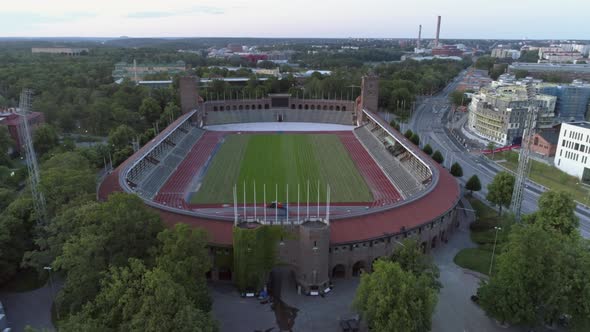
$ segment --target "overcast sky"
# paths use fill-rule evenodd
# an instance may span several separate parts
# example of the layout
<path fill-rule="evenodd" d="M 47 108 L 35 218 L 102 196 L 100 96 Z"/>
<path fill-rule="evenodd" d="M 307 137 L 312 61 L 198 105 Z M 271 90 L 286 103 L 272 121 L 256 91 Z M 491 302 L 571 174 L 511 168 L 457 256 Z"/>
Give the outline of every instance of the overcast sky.
<path fill-rule="evenodd" d="M 120 36 L 141 37 L 364 37 L 385 38 L 416 37 L 419 23 L 423 25 L 423 38 L 431 38 L 435 35 L 436 15 L 442 15 L 441 38 L 590 39 L 590 0 L 402 0 L 364 0 L 360 1 L 338 0 L 97 0 L 0 0 L 0 37 L 40 37 L 65 36 L 88 37 L 116 37 Z"/>

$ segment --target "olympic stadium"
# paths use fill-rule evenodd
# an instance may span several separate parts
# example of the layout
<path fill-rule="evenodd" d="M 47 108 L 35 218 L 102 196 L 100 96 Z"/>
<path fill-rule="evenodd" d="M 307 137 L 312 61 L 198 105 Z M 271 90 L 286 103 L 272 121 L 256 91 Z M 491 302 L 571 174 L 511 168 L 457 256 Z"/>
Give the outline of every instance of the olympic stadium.
<path fill-rule="evenodd" d="M 110 193 L 120 191 L 137 194 L 150 207 L 157 211 L 168 225 L 183 223 L 206 229 L 213 266 L 207 277 L 213 280 L 232 280 L 233 228 L 255 228 L 261 225 L 280 225 L 296 236 L 281 241 L 278 250 L 279 260 L 292 270 L 298 285 L 307 293 L 327 288 L 331 279 L 356 277 L 363 271 L 370 271 L 372 263 L 378 258 L 390 255 L 404 238 L 416 238 L 426 253 L 443 243 L 459 225 L 456 217 L 460 191 L 457 181 L 442 167 L 377 115 L 378 77 L 367 76 L 362 79 L 360 96 L 355 100 L 301 99 L 283 93 L 256 99 L 204 101 L 199 97 L 195 78 L 185 77 L 180 80 L 181 99 L 183 114 L 105 178 L 98 189 L 99 199 L 106 199 Z"/>

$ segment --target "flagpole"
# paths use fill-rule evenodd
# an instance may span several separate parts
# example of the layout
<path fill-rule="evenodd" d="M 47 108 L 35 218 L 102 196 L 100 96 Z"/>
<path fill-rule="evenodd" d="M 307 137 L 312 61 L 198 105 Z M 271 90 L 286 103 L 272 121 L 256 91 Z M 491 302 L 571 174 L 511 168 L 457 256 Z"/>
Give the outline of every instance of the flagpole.
<path fill-rule="evenodd" d="M 307 217 L 305 218 L 309 219 L 309 193 L 310 187 L 309 180 L 308 178 L 307 185 Z"/>
<path fill-rule="evenodd" d="M 300 222 L 300 185 L 298 182 L 298 185 L 297 190 L 298 188 L 297 195 L 297 221 Z"/>
<path fill-rule="evenodd" d="M 257 216 L 256 205 L 256 184 L 255 179 L 253 184 L 254 190 L 254 218 L 256 221 Z"/>
<path fill-rule="evenodd" d="M 275 184 L 275 223 L 278 223 L 278 184 Z"/>
<path fill-rule="evenodd" d="M 319 220 L 320 216 L 320 182 L 318 179 L 317 194 L 317 217 Z"/>
<path fill-rule="evenodd" d="M 288 199 L 289 191 L 289 186 L 287 183 L 286 188 L 286 221 L 287 225 L 289 222 L 289 197 Z"/>
<path fill-rule="evenodd" d="M 263 206 L 264 218 L 264 223 L 266 224 L 267 219 L 266 218 L 266 189 L 266 185 L 264 182 L 263 187 L 263 200 L 264 208 Z"/>
<path fill-rule="evenodd" d="M 243 208 L 244 212 L 244 219 L 246 219 L 246 190 L 246 182 L 244 181 L 243 191 L 244 193 L 244 204 Z"/>

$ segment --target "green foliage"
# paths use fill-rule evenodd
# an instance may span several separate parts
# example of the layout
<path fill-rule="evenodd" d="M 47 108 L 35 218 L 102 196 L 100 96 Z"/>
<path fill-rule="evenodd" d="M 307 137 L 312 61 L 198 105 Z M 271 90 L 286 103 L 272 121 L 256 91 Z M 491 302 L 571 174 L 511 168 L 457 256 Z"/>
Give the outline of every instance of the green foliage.
<path fill-rule="evenodd" d="M 0 126 L 0 165 L 9 166 L 10 164 L 10 160 L 7 152 L 10 148 L 14 147 L 15 142 L 14 142 L 9 134 L 8 130 L 6 126 Z"/>
<path fill-rule="evenodd" d="M 47 209 L 50 217 L 54 216 L 63 206 L 67 206 L 72 200 L 84 200 L 88 201 L 94 199 L 96 187 L 96 174 L 86 158 L 75 152 L 67 152 L 55 155 L 42 164 L 42 168 L 40 186 L 41 190 L 44 194 L 47 202 Z"/>
<path fill-rule="evenodd" d="M 416 145 L 419 145 L 420 143 L 420 138 L 418 134 L 414 133 L 413 133 L 409 139 L 410 141 Z"/>
<path fill-rule="evenodd" d="M 475 67 L 478 69 L 490 71 L 495 63 L 497 59 L 490 57 L 492 56 L 482 56 L 477 59 L 475 63 Z"/>
<path fill-rule="evenodd" d="M 466 190 L 469 190 L 471 194 L 475 191 L 480 191 L 482 188 L 481 182 L 476 174 L 475 174 L 469 178 L 465 185 Z"/>
<path fill-rule="evenodd" d="M 581 325 L 590 321 L 589 298 L 590 279 L 586 278 L 579 279 L 580 274 L 590 274 L 590 254 L 588 250 L 588 244 L 577 239 L 572 239 L 554 232 L 549 232 L 539 227 L 530 227 L 517 225 L 513 227 L 505 250 L 497 259 L 497 273 L 485 284 L 478 289 L 481 296 L 480 303 L 487 313 L 503 322 L 533 326 L 553 323 L 564 313 L 570 314 L 575 322 Z"/>
<path fill-rule="evenodd" d="M 529 51 L 523 51 L 522 50 L 521 55 L 518 61 L 521 62 L 537 63 L 539 59 L 539 51 L 537 50 L 533 50 Z"/>
<path fill-rule="evenodd" d="M 464 91 L 456 90 L 449 95 L 449 99 L 453 105 L 458 106 L 462 106 L 466 105 L 470 103 L 471 99 L 467 98 Z"/>
<path fill-rule="evenodd" d="M 43 155 L 59 145 L 59 138 L 56 129 L 52 126 L 48 124 L 43 124 L 34 130 L 33 137 L 33 143 L 36 151 L 39 155 Z"/>
<path fill-rule="evenodd" d="M 146 267 L 142 261 L 131 258 L 128 266 L 120 267 L 111 267 L 101 283 L 101 289 L 95 299 L 85 305 L 81 312 L 71 316 L 59 324 L 60 331 L 216 331 L 217 327 L 210 315 L 195 306 L 182 283 L 178 283 L 166 270 L 157 267 L 151 270 Z"/>
<path fill-rule="evenodd" d="M 454 177 L 461 177 L 463 176 L 463 172 L 462 168 L 458 162 L 456 162 L 452 164 L 450 172 Z"/>
<path fill-rule="evenodd" d="M 211 301 L 209 298 L 205 277 L 206 273 L 211 269 L 211 264 L 207 247 L 207 233 L 202 229 L 191 229 L 187 224 L 178 224 L 172 229 L 166 229 L 158 234 L 158 239 L 162 245 L 159 254 L 156 259 L 156 266 L 169 274 L 172 279 L 177 283 L 184 286 L 188 298 L 194 302 L 199 310 L 206 312 L 211 311 Z"/>
<path fill-rule="evenodd" d="M 235 283 L 240 291 L 256 291 L 261 290 L 268 278 L 270 271 L 277 263 L 277 248 L 280 240 L 288 235 L 282 227 L 278 226 L 268 226 L 264 225 L 253 229 L 247 228 L 234 227 L 233 232 L 234 268 Z"/>
<path fill-rule="evenodd" d="M 423 148 L 423 152 L 430 156 L 431 155 L 433 154 L 433 150 L 432 147 L 428 144 L 426 144 Z"/>
<path fill-rule="evenodd" d="M 117 193 L 110 196 L 108 202 L 101 204 L 92 203 L 85 215 L 81 215 L 82 220 L 67 220 L 78 223 L 70 226 L 78 229 L 65 242 L 60 256 L 56 257 L 54 267 L 58 270 L 64 271 L 66 275 L 65 285 L 58 297 L 59 306 L 64 313 L 76 312 L 89 300 L 93 299 L 98 294 L 101 275 L 111 266 L 124 266 L 129 258 L 146 258 L 153 247 L 157 244 L 156 235 L 164 228 L 158 216 L 147 209 L 140 198 L 134 195 Z"/>
<path fill-rule="evenodd" d="M 425 275 L 416 276 L 411 272 L 403 270 L 398 263 L 385 260 L 378 260 L 373 266 L 374 271 L 370 274 L 363 274 L 353 302 L 353 307 L 360 312 L 362 316 L 368 323 L 370 328 L 376 331 L 425 332 L 431 330 L 431 319 L 437 300 L 437 291 L 432 288 L 430 279 Z"/>
<path fill-rule="evenodd" d="M 149 124 L 156 122 L 160 117 L 162 110 L 160 106 L 156 100 L 152 97 L 148 97 L 143 100 L 141 105 L 139 109 L 139 112 L 143 117 Z"/>
<path fill-rule="evenodd" d="M 439 276 L 439 271 L 437 266 L 433 263 L 432 256 L 424 254 L 418 240 L 407 239 L 403 241 L 401 246 L 394 251 L 390 257 L 391 260 L 399 265 L 404 271 L 412 273 L 417 277 L 426 276 L 431 280 L 431 287 L 436 290 L 439 290 L 442 286 L 438 280 Z"/>
<path fill-rule="evenodd" d="M 412 137 L 413 133 L 409 128 L 404 134 L 404 136 L 408 139 L 410 139 Z"/>
<path fill-rule="evenodd" d="M 432 155 L 432 159 L 441 164 L 444 162 L 444 158 L 440 151 L 436 150 Z"/>
<path fill-rule="evenodd" d="M 502 212 L 502 207 L 509 207 L 512 197 L 514 186 L 515 179 L 513 175 L 509 173 L 505 172 L 499 172 L 494 178 L 492 182 L 488 186 L 488 193 L 486 199 L 499 207 L 499 216 Z"/>
<path fill-rule="evenodd" d="M 13 277 L 16 273 L 19 267 L 25 251 L 30 249 L 32 243 L 31 239 L 32 223 L 28 221 L 24 221 L 9 213 L 4 213 L 0 215 L 0 285 Z"/>
<path fill-rule="evenodd" d="M 568 193 L 560 191 L 553 191 L 549 190 L 541 195 L 538 202 L 538 210 L 530 217 L 535 224 L 546 230 L 555 231 L 567 236 L 578 236 L 579 234 L 578 229 L 579 221 L 575 214 L 576 203 L 573 201 L 572 196 Z"/>

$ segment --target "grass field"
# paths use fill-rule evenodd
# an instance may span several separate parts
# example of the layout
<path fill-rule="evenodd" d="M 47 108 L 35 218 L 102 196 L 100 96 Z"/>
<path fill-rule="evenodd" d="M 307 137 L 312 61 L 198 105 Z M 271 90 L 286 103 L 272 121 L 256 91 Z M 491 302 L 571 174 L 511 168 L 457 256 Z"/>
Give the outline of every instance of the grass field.
<path fill-rule="evenodd" d="M 310 202 L 317 202 L 318 180 L 320 184 L 320 202 L 326 202 L 326 184 L 331 186 L 331 202 L 370 202 L 374 199 L 367 185 L 336 135 L 322 134 L 238 134 L 228 136 L 211 162 L 200 187 L 191 197 L 191 203 L 233 203 L 232 186 L 238 184 L 238 202 L 243 203 L 244 183 L 246 181 L 246 202 L 254 203 L 254 182 L 256 182 L 256 203 L 263 203 L 263 186 L 266 185 L 266 202 L 275 201 L 276 184 L 278 187 L 278 201 L 286 202 L 286 186 L 289 185 L 289 202 L 297 202 L 298 184 L 300 185 L 300 199 L 303 203 L 307 198 L 307 180 L 310 184 Z"/>
<path fill-rule="evenodd" d="M 476 248 L 467 248 L 460 250 L 454 258 L 454 262 L 461 267 L 479 272 L 487 275 L 489 271 L 494 242 L 496 234 L 495 226 L 502 226 L 503 230 L 498 233 L 495 255 L 497 255 L 503 251 L 509 226 L 503 219 L 497 215 L 497 212 L 478 200 L 471 198 L 469 200 L 476 214 L 476 221 L 470 224 L 470 232 L 471 240 L 479 246 Z"/>
<path fill-rule="evenodd" d="M 590 204 L 590 194 L 588 189 L 579 184 L 579 180 L 575 177 L 569 175 L 553 166 L 548 165 L 535 160 L 531 160 L 531 169 L 529 175 L 529 179 L 553 190 L 559 190 L 569 192 L 575 200 L 585 204 Z M 502 160 L 499 164 L 515 172 L 518 166 L 518 153 L 513 151 L 507 151 L 505 152 L 495 153 L 494 156 L 488 156 L 492 159 L 497 161 Z"/>

